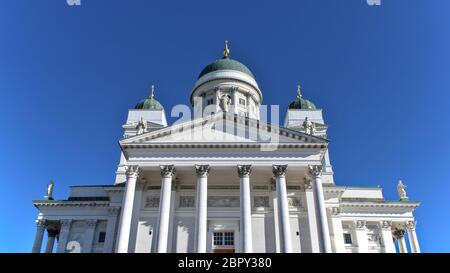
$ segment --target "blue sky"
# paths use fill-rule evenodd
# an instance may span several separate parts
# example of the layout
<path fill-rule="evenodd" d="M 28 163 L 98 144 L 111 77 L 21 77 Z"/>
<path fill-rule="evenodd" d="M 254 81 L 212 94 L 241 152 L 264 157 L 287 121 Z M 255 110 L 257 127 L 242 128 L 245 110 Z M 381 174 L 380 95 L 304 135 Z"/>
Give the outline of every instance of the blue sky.
<path fill-rule="evenodd" d="M 1 1 L 0 16 L 0 151 L 1 220 L 0 227 L 0 252 L 29 252 L 33 242 L 37 212 L 30 200 L 43 198 L 49 178 L 55 180 L 55 197 L 61 199 L 68 197 L 68 185 L 112 184 L 120 152 L 118 143 L 128 110 L 148 94 L 150 85 L 155 83 L 157 99 L 168 109 L 177 104 L 187 104 L 191 89 L 201 69 L 215 59 L 221 57 L 224 39 L 230 40 L 232 57 L 246 64 L 253 72 L 264 95 L 264 104 L 279 104 L 282 110 L 295 98 L 297 82 L 301 82 L 303 95 L 324 110 L 324 116 L 329 126 L 330 152 L 337 185 L 382 186 L 386 199 L 397 199 L 395 187 L 398 179 L 403 179 L 411 199 L 423 202 L 416 212 L 418 235 L 422 250 L 428 252 L 450 252 L 448 197 L 450 190 L 450 129 L 449 125 L 450 53 L 450 0 L 383 0 L 378 8 L 367 5 L 365 0 L 239 1 L 208 1 L 82 0 L 81 7 L 69 7 L 64 0 Z"/>

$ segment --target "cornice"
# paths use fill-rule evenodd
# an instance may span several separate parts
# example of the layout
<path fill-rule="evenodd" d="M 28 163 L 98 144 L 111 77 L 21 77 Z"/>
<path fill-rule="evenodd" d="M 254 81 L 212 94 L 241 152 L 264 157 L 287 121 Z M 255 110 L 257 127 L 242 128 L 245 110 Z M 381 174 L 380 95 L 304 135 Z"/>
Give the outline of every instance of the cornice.
<path fill-rule="evenodd" d="M 64 200 L 60 201 L 51 201 L 39 200 L 35 200 L 31 202 L 33 203 L 33 204 L 36 208 L 47 207 L 108 207 L 110 202 L 108 201 L 68 201 Z"/>

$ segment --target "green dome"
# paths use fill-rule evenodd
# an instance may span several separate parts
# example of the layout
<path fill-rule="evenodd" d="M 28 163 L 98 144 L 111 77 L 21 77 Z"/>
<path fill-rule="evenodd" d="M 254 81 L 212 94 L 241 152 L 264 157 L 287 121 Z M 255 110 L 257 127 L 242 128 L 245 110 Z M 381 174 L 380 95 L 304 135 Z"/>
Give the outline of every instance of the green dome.
<path fill-rule="evenodd" d="M 155 110 L 164 110 L 163 106 L 155 99 L 154 94 L 154 88 L 152 85 L 152 89 L 150 97 L 147 98 L 140 101 L 135 107 L 135 109 Z"/>
<path fill-rule="evenodd" d="M 300 86 L 298 86 L 297 94 L 297 98 L 292 102 L 290 103 L 289 108 L 290 109 L 316 109 L 316 107 L 313 103 L 308 100 L 303 98 L 300 91 Z"/>
<path fill-rule="evenodd" d="M 242 72 L 248 75 L 253 78 L 255 78 L 254 77 L 251 71 L 243 64 L 238 61 L 232 59 L 228 57 L 224 57 L 221 59 L 219 59 L 208 65 L 202 70 L 198 77 L 199 78 L 203 77 L 202 76 L 214 71 L 221 70 L 233 70 Z"/>

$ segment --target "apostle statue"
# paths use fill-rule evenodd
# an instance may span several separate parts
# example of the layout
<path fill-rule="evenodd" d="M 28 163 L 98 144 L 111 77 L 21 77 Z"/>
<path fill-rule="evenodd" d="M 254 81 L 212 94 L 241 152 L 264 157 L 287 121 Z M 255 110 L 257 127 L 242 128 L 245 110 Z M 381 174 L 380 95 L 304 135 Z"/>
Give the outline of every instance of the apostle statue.
<path fill-rule="evenodd" d="M 408 199 L 405 188 L 407 187 L 407 186 L 403 184 L 401 180 L 399 180 L 397 187 L 397 191 L 401 202 L 402 201 L 408 201 L 409 197 Z"/>
<path fill-rule="evenodd" d="M 147 131 L 147 123 L 146 121 L 142 116 L 141 119 L 138 123 L 137 128 L 136 126 L 137 131 L 137 135 L 144 133 L 148 132 Z"/>
<path fill-rule="evenodd" d="M 227 95 L 226 94 L 224 95 L 220 98 L 220 108 L 221 108 L 223 112 L 228 112 L 231 104 L 231 98 Z"/>
<path fill-rule="evenodd" d="M 47 188 L 47 194 L 44 198 L 47 200 L 53 200 L 53 196 L 52 198 L 53 192 L 54 184 L 53 180 L 50 180 L 50 181 Z"/>
<path fill-rule="evenodd" d="M 311 134 L 311 135 L 315 133 L 315 124 L 308 119 L 308 117 L 305 117 L 305 119 L 303 123 L 303 129 L 304 129 L 306 134 Z"/>

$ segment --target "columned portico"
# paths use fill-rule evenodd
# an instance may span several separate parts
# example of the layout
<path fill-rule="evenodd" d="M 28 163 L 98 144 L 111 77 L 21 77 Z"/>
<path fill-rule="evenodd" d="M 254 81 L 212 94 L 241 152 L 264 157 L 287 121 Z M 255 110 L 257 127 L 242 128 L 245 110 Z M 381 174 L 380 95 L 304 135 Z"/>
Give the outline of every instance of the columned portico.
<path fill-rule="evenodd" d="M 195 252 L 200 253 L 206 253 L 207 231 L 207 179 L 210 169 L 209 165 L 196 165 L 195 168 L 197 176 L 197 188 L 196 207 L 195 230 Z"/>
<path fill-rule="evenodd" d="M 169 230 L 170 214 L 171 195 L 172 185 L 172 178 L 175 172 L 175 167 L 172 165 L 160 165 L 161 175 L 161 190 L 160 194 L 159 217 L 158 225 L 157 248 L 157 253 L 167 253 L 168 241 Z"/>
<path fill-rule="evenodd" d="M 240 180 L 240 210 L 241 214 L 240 219 L 240 228 L 242 247 L 242 252 L 247 253 L 253 253 L 252 236 L 251 201 L 250 179 L 251 169 L 251 165 L 237 165 L 237 169 Z"/>
<path fill-rule="evenodd" d="M 332 251 L 328 223 L 324 195 L 321 176 L 322 166 L 317 165 L 315 166 L 309 166 L 309 172 L 312 178 L 313 189 L 314 195 L 316 198 L 316 203 L 318 206 L 320 218 L 320 222 L 322 237 L 324 252 L 327 253 L 331 253 Z"/>
<path fill-rule="evenodd" d="M 276 186 L 278 205 L 279 214 L 280 220 L 281 242 L 281 249 L 283 253 L 288 253 L 292 252 L 291 230 L 290 227 L 289 210 L 287 196 L 287 192 L 285 176 L 286 175 L 287 165 L 273 165 L 272 169 L 274 174 L 276 178 Z"/>
<path fill-rule="evenodd" d="M 127 176 L 126 186 L 122 208 L 121 217 L 118 235 L 117 252 L 120 253 L 127 253 L 129 248 L 129 242 L 131 226 L 133 206 L 136 186 L 136 182 L 139 172 L 139 167 L 135 165 L 133 166 L 127 166 L 126 171 L 126 178 Z"/>
<path fill-rule="evenodd" d="M 410 245 L 411 251 L 413 253 L 421 253 L 419 243 L 417 238 L 416 229 L 416 221 L 408 221 L 406 224 Z"/>
<path fill-rule="evenodd" d="M 36 220 L 36 233 L 34 242 L 32 250 L 32 253 L 40 253 L 45 230 L 46 226 L 46 220 Z"/>

